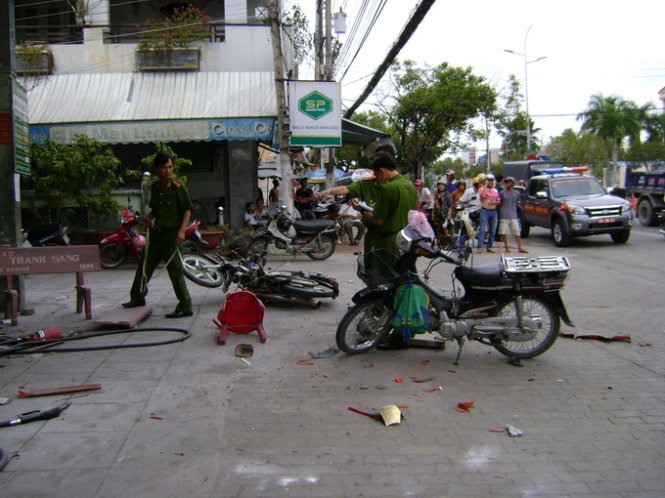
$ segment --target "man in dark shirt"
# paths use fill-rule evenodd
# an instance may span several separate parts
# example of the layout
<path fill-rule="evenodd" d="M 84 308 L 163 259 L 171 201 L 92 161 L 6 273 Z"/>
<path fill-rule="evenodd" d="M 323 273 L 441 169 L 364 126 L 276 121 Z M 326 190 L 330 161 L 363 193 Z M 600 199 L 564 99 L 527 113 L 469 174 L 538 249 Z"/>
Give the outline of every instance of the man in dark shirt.
<path fill-rule="evenodd" d="M 308 182 L 307 178 L 300 179 L 300 186 L 295 193 L 295 200 L 296 206 L 301 215 L 302 219 L 315 219 L 315 216 L 313 212 L 313 202 L 315 199 L 312 189 L 308 188 Z"/>
<path fill-rule="evenodd" d="M 189 222 L 193 205 L 186 186 L 172 179 L 173 171 L 173 159 L 166 153 L 156 153 L 153 163 L 153 167 L 158 178 L 151 188 L 150 213 L 144 217 L 144 223 L 149 232 L 148 245 L 141 256 L 130 293 L 130 301 L 122 304 L 125 309 L 145 305 L 145 297 L 148 292 L 147 286 L 155 269 L 160 262 L 164 261 L 178 301 L 175 311 L 166 315 L 167 318 L 176 318 L 192 316 L 192 307 L 191 298 L 187 288 L 182 264 L 180 247 L 185 238 L 185 230 Z"/>

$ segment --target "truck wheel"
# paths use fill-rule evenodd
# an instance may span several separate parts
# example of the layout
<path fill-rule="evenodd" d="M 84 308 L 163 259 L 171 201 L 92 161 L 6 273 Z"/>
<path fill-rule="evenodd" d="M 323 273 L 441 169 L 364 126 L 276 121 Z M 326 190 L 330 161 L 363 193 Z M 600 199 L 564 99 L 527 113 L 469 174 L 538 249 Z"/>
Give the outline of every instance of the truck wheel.
<path fill-rule="evenodd" d="M 648 199 L 644 199 L 639 202 L 637 210 L 637 214 L 640 222 L 643 226 L 653 226 L 657 223 L 654 215 L 654 211 L 650 201 Z"/>
<path fill-rule="evenodd" d="M 561 219 L 557 219 L 553 221 L 551 229 L 551 235 L 554 242 L 557 247 L 566 247 L 570 245 L 572 237 L 567 233 L 564 225 Z"/>
<path fill-rule="evenodd" d="M 630 236 L 630 230 L 623 230 L 625 231 L 614 232 L 610 234 L 611 237 L 613 242 L 617 244 L 622 244 L 627 242 Z"/>

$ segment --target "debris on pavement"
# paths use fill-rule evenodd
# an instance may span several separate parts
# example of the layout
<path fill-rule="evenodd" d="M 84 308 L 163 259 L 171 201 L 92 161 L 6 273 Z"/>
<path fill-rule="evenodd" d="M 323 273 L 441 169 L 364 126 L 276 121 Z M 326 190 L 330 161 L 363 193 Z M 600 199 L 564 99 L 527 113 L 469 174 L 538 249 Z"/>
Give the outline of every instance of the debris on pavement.
<path fill-rule="evenodd" d="M 386 427 L 395 425 L 399 425 L 402 419 L 402 415 L 400 410 L 397 405 L 393 404 L 389 404 L 379 408 L 379 413 Z"/>
<path fill-rule="evenodd" d="M 469 413 L 471 408 L 474 408 L 474 402 L 472 401 L 469 401 L 465 402 L 461 402 L 457 404 L 456 409 L 457 411 Z"/>
<path fill-rule="evenodd" d="M 632 343 L 632 338 L 628 335 L 617 335 L 610 337 L 608 337 L 596 334 L 581 335 L 577 335 L 570 333 L 560 333 L 559 335 L 564 338 L 581 339 L 586 339 L 599 340 L 603 342 L 623 342 Z"/>
<path fill-rule="evenodd" d="M 439 391 L 443 391 L 444 390 L 442 386 L 438 385 L 439 386 L 434 386 L 426 388 L 423 388 L 422 391 L 430 393 L 433 392 Z"/>
<path fill-rule="evenodd" d="M 505 430 L 501 428 L 490 428 L 489 431 L 495 433 L 501 433 L 505 432 Z"/>
<path fill-rule="evenodd" d="M 517 428 L 511 425 L 506 425 L 505 428 L 507 432 L 510 437 L 518 437 L 523 435 L 523 432 Z"/>
<path fill-rule="evenodd" d="M 5 405 L 11 402 L 11 399 L 9 398 L 4 397 L 0 397 L 0 406 Z"/>
<path fill-rule="evenodd" d="M 307 359 L 303 359 L 305 360 L 299 360 L 297 363 L 297 365 L 314 365 L 312 364 L 314 363 Z"/>
<path fill-rule="evenodd" d="M 31 397 L 70 393 L 101 389 L 101 384 L 87 384 L 85 385 L 60 387 L 43 389 L 36 389 L 29 391 L 18 390 L 19 398 L 24 398 Z"/>
<path fill-rule="evenodd" d="M 315 353 L 310 351 L 308 354 L 313 358 L 315 359 L 319 359 L 331 357 L 338 353 L 337 349 L 333 347 L 331 347 L 323 351 Z"/>
<path fill-rule="evenodd" d="M 235 356 L 242 357 L 251 357 L 253 354 L 254 350 L 252 345 L 250 344 L 241 344 L 237 345 L 234 352 Z"/>
<path fill-rule="evenodd" d="M 522 367 L 524 366 L 522 363 L 520 358 L 516 357 L 510 357 L 508 360 L 508 364 L 518 367 Z"/>
<path fill-rule="evenodd" d="M 420 377 L 413 377 L 412 380 L 413 382 L 418 383 L 423 383 L 428 382 L 433 380 L 433 378 L 429 377 L 428 378 Z"/>
<path fill-rule="evenodd" d="M 397 383 L 403 383 L 403 378 L 399 377 L 397 377 L 393 380 Z"/>

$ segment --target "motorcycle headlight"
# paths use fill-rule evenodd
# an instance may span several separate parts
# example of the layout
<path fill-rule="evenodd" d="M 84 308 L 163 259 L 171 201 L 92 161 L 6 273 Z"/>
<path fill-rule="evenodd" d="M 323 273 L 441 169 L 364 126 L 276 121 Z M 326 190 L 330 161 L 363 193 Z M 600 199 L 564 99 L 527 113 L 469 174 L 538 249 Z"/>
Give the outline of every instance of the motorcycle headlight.
<path fill-rule="evenodd" d="M 409 251 L 413 240 L 409 237 L 404 229 L 399 231 L 396 237 L 397 246 L 400 251 L 405 253 Z"/>

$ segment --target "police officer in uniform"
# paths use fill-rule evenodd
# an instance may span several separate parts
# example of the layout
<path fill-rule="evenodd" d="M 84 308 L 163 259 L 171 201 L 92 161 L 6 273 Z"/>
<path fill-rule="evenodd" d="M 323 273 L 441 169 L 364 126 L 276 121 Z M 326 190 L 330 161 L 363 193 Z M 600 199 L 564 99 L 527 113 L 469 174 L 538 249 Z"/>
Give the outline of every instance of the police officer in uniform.
<path fill-rule="evenodd" d="M 185 238 L 185 230 L 190 220 L 193 204 L 185 186 L 171 178 L 173 174 L 173 160 L 168 154 L 157 152 L 152 165 L 159 180 L 151 186 L 150 213 L 143 218 L 146 228 L 151 229 L 147 250 L 143 254 L 138 266 L 130 293 L 130 301 L 122 305 L 126 308 L 145 306 L 145 297 L 148 292 L 147 285 L 157 265 L 162 261 L 168 262 L 166 267 L 178 301 L 175 311 L 166 315 L 166 318 L 176 318 L 192 316 L 192 307 L 191 298 L 186 285 L 181 258 L 181 245 Z"/>

